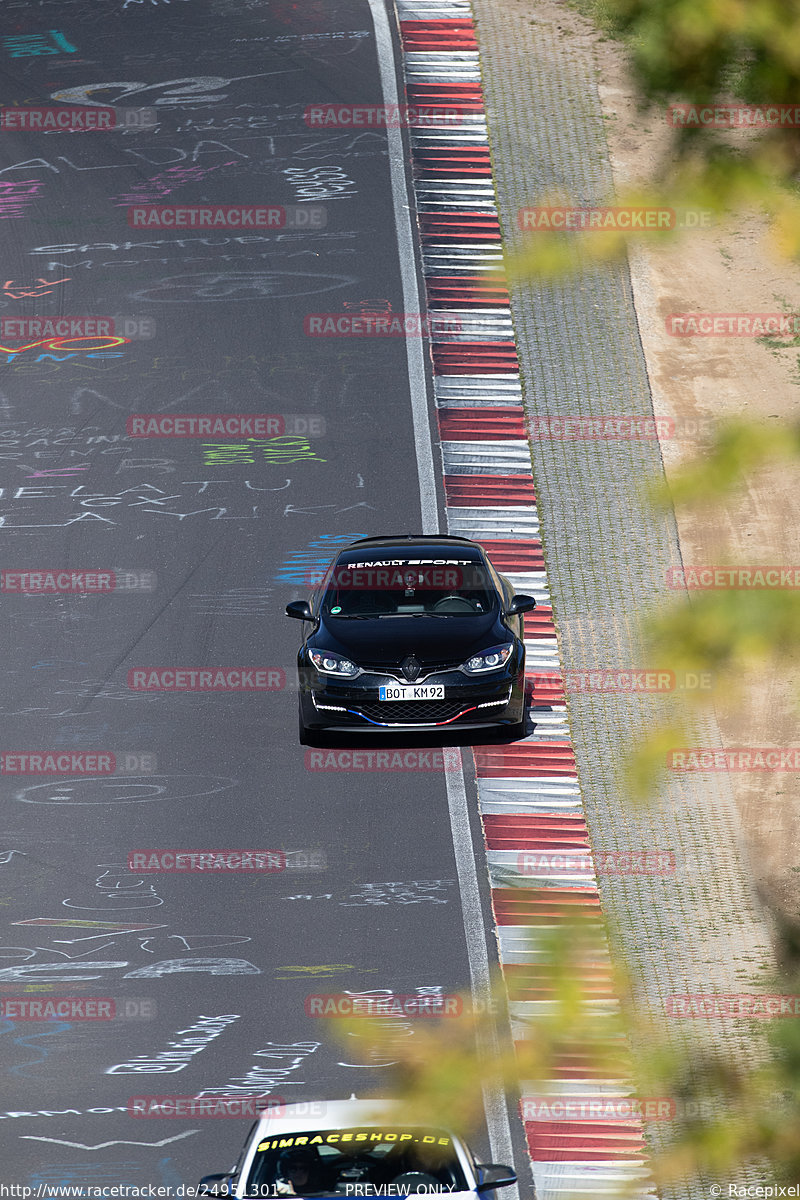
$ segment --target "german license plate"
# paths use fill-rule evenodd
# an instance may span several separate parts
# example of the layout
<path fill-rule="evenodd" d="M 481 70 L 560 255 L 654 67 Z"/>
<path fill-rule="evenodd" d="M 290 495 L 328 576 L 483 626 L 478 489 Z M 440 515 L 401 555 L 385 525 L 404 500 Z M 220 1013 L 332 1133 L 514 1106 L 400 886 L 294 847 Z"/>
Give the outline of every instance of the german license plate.
<path fill-rule="evenodd" d="M 411 686 L 395 685 L 383 685 L 379 687 L 379 700 L 395 702 L 400 701 L 423 701 L 441 699 L 445 698 L 445 690 L 444 685 L 432 685 L 424 684 Z"/>

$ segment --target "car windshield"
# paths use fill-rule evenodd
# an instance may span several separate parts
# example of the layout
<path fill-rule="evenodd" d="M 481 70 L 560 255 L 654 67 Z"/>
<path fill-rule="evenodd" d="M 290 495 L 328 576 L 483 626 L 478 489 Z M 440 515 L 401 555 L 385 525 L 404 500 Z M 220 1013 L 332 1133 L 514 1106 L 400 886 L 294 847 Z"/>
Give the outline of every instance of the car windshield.
<path fill-rule="evenodd" d="M 398 1196 L 421 1193 L 447 1194 L 468 1189 L 451 1135 L 442 1130 L 414 1127 L 353 1127 L 268 1137 L 260 1142 L 247 1181 L 246 1196 Z"/>
<path fill-rule="evenodd" d="M 473 561 L 446 563 L 407 561 L 368 563 L 338 563 L 330 578 L 322 600 L 322 613 L 335 617 L 403 617 L 424 615 L 468 617 L 487 614 L 496 604 L 496 593 L 483 564 Z"/>

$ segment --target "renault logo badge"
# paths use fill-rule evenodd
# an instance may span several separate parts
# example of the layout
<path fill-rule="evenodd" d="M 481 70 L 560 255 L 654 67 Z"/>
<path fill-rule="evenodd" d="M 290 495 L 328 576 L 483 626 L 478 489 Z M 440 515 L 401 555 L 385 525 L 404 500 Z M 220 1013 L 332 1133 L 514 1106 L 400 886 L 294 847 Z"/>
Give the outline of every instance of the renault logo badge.
<path fill-rule="evenodd" d="M 401 665 L 401 669 L 405 678 L 411 682 L 417 679 L 421 670 L 421 664 L 415 656 L 411 654 L 404 659 Z"/>

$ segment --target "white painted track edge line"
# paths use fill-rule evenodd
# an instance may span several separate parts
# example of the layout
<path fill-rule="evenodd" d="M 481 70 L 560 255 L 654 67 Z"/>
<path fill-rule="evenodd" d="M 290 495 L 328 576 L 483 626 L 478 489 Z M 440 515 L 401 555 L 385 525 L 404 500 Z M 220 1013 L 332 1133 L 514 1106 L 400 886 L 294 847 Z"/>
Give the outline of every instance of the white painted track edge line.
<path fill-rule="evenodd" d="M 458 748 L 444 748 L 445 779 L 472 988 L 475 999 L 488 998 L 489 968 L 486 934 L 470 825 L 462 758 Z M 439 516 L 436 492 L 432 437 L 422 342 L 407 337 L 406 344 L 423 532 L 439 532 Z M 400 129 L 387 128 L 391 188 L 397 234 L 404 305 L 407 311 L 422 312 L 415 268 L 416 258 L 404 166 L 404 148 Z M 391 32 L 384 0 L 368 0 L 376 38 L 376 51 L 384 99 L 387 104 L 399 105 Z M 487 1126 L 493 1161 L 514 1162 L 509 1115 L 505 1095 L 499 1087 L 486 1086 L 483 1090 Z M 505 1191 L 508 1200 L 519 1200 L 519 1191 L 515 1184 Z"/>
<path fill-rule="evenodd" d="M 412 417 L 421 506 L 422 533 L 439 533 L 439 518 L 427 391 L 423 341 L 412 337 L 405 340 L 411 398 Z M 404 307 L 407 312 L 422 312 L 415 266 L 416 258 L 404 163 L 404 149 L 401 128 L 394 128 L 387 122 L 390 180 L 398 243 L 399 261 Z M 399 105 L 392 36 L 384 0 L 368 0 L 375 32 L 377 57 L 384 100 L 389 107 Z"/>
<path fill-rule="evenodd" d="M 473 994 L 478 1003 L 489 1001 L 491 982 L 484 922 L 469 817 L 468 803 L 461 754 L 456 747 L 444 747 L 443 755 L 453 842 L 458 875 Z M 508 1109 L 505 1095 L 500 1087 L 485 1084 L 483 1089 L 484 1103 L 493 1161 L 514 1162 Z M 519 1200 L 519 1191 L 516 1185 L 505 1190 L 511 1200 Z M 495 1044 L 489 1047 L 490 1053 L 495 1050 L 496 1042 L 494 1038 Z"/>

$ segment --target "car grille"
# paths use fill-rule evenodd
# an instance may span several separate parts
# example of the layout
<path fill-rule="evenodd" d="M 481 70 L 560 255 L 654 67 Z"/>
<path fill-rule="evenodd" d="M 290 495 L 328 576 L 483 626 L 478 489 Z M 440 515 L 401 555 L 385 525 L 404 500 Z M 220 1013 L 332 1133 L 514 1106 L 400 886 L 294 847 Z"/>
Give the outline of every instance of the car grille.
<path fill-rule="evenodd" d="M 437 701 L 381 702 L 359 705 L 358 710 L 367 718 L 374 721 L 408 724 L 437 722 L 450 720 L 460 715 L 465 708 L 472 708 L 473 704 L 457 701 L 441 700 Z"/>
<path fill-rule="evenodd" d="M 397 664 L 388 664 L 366 663 L 359 660 L 359 666 L 366 672 L 382 675 L 388 675 L 405 684 L 409 682 L 408 681 Z M 441 672 L 455 670 L 461 666 L 464 660 L 460 659 L 453 661 L 429 664 L 422 664 L 419 680 Z"/>

